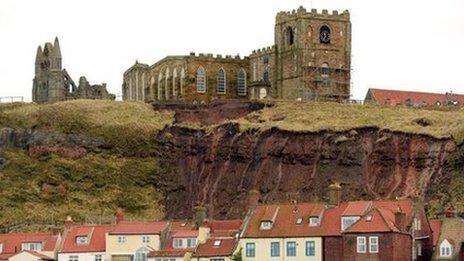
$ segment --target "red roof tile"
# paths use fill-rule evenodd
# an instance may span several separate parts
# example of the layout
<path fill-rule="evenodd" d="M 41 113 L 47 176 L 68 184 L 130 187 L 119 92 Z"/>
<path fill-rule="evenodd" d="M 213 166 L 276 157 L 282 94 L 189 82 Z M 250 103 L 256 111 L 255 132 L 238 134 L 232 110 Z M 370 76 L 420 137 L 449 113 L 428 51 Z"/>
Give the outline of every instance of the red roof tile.
<path fill-rule="evenodd" d="M 433 245 L 436 246 L 438 242 L 440 236 L 442 221 L 437 219 L 435 219 L 429 221 L 431 229 L 432 229 L 432 233 Z"/>
<path fill-rule="evenodd" d="M 20 252 L 21 251 L 22 243 L 33 242 L 39 242 L 43 243 L 43 251 L 54 251 L 57 245 L 58 240 L 59 236 L 57 235 L 53 235 L 49 233 L 11 233 L 7 234 L 0 234 L 0 241 L 3 245 L 2 255 L 8 255 Z"/>
<path fill-rule="evenodd" d="M 384 232 L 400 232 L 394 225 L 394 216 L 391 212 L 379 209 L 380 208 L 375 208 L 344 231 L 344 233 L 352 233 L 350 232 L 359 233 L 363 233 Z M 393 215 L 393 220 L 391 216 L 391 215 Z"/>
<path fill-rule="evenodd" d="M 162 231 L 167 228 L 169 222 L 163 221 L 144 222 L 136 221 L 122 221 L 115 225 L 108 233 L 113 235 L 124 234 L 158 234 Z"/>
<path fill-rule="evenodd" d="M 443 103 L 449 100 L 452 101 L 457 101 L 461 104 L 464 104 L 464 95 L 458 94 L 446 94 L 434 93 L 422 92 L 408 91 L 392 90 L 371 88 L 369 90 L 373 96 L 378 105 L 388 105 L 405 104 L 408 99 L 410 99 L 410 101 L 413 105 L 416 104 L 420 105 L 425 102 L 426 104 L 431 105 L 435 104 L 438 101 Z"/>
<path fill-rule="evenodd" d="M 165 249 L 163 250 L 151 251 L 148 255 L 148 257 L 184 257 L 184 255 L 188 252 L 194 252 L 195 249 Z"/>
<path fill-rule="evenodd" d="M 72 226 L 69 230 L 65 231 L 64 236 L 64 241 L 61 252 L 64 253 L 73 253 L 96 252 L 104 252 L 106 248 L 105 247 L 105 234 L 112 229 L 112 225 L 89 225 L 79 226 L 75 225 L 77 226 Z M 89 236 L 88 244 L 80 245 L 76 244 L 76 237 L 84 235 Z"/>
<path fill-rule="evenodd" d="M 198 245 L 194 255 L 196 257 L 212 257 L 231 256 L 233 253 L 235 248 L 236 242 L 237 241 L 233 238 L 228 238 L 224 239 L 218 238 L 210 238 L 203 244 Z M 217 247 L 215 244 L 216 241 L 219 241 L 220 243 Z"/>
<path fill-rule="evenodd" d="M 236 220 L 212 220 L 207 222 L 207 226 L 212 230 L 210 231 L 228 230 L 232 230 L 236 231 L 240 230 L 242 224 L 242 220 L 238 220 L 240 219 Z"/>
<path fill-rule="evenodd" d="M 314 203 L 303 203 L 301 204 L 285 204 L 263 205 L 257 206 L 253 212 L 243 233 L 244 237 L 252 238 L 261 237 L 288 237 L 311 236 L 322 235 L 323 231 L 321 226 L 309 226 L 309 218 L 312 214 L 314 209 L 320 210 L 322 204 Z M 269 213 L 269 209 L 275 209 L 279 209 L 274 221 L 271 229 L 265 230 L 260 229 L 261 223 L 263 217 Z M 302 223 L 298 224 L 297 223 L 298 218 L 301 218 Z"/>
<path fill-rule="evenodd" d="M 366 213 L 367 209 L 368 210 L 372 203 L 371 201 L 350 201 L 345 209 L 342 214 L 342 216 L 361 216 Z"/>
<path fill-rule="evenodd" d="M 190 238 L 197 237 L 199 232 L 197 231 L 199 230 L 176 230 L 171 232 L 171 237 L 174 238 Z"/>

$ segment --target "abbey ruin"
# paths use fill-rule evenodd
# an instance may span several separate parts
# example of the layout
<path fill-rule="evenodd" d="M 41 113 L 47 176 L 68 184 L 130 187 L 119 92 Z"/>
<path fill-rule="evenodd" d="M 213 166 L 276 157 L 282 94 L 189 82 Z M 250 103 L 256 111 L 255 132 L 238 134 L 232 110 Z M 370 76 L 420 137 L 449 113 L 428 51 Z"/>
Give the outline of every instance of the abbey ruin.
<path fill-rule="evenodd" d="M 105 82 L 100 85 L 91 85 L 84 76 L 80 77 L 79 82 L 77 87 L 69 75 L 66 69 L 62 69 L 62 57 L 58 38 L 55 38 L 54 44 L 49 43 L 45 43 L 44 47 L 39 46 L 37 50 L 35 65 L 35 76 L 33 80 L 32 98 L 33 102 L 40 103 L 53 102 L 72 99 L 115 99 L 115 95 L 108 93 Z"/>
<path fill-rule="evenodd" d="M 349 99 L 350 95 L 351 47 L 351 28 L 350 15 L 347 10 L 341 13 L 324 10 L 319 14 L 315 8 L 308 13 L 305 8 L 301 7 L 291 12 L 279 12 L 276 17 L 275 30 L 275 41 L 273 46 L 253 51 L 248 57 L 199 54 L 192 53 L 184 56 L 168 56 L 152 65 L 137 62 L 124 72 L 122 88 L 123 100 L 207 102 L 220 99 L 286 99 L 343 101 Z"/>

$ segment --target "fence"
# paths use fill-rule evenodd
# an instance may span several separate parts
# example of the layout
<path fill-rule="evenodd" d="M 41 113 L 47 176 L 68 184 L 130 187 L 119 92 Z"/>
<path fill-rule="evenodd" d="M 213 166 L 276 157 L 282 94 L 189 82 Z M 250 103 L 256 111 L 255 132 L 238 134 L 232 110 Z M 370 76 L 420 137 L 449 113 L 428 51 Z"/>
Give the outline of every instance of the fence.
<path fill-rule="evenodd" d="M 22 96 L 3 96 L 5 97 L 0 97 L 0 103 L 7 103 L 20 102 L 24 102 L 24 97 Z"/>

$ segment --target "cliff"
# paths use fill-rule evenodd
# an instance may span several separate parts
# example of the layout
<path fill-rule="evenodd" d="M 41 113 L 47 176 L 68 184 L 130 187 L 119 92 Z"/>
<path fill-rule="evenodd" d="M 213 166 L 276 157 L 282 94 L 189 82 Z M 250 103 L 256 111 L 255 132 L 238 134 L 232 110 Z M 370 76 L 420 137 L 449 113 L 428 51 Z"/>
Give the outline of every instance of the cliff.
<path fill-rule="evenodd" d="M 298 200 L 322 201 L 326 199 L 326 187 L 333 181 L 341 182 L 344 188 L 343 198 L 353 200 L 358 199 L 415 197 L 425 200 L 430 216 L 440 214 L 448 205 L 453 205 L 460 211 L 464 210 L 464 145 L 464 111 L 457 109 L 445 111 L 322 103 L 282 103 L 270 104 L 250 103 L 198 105 L 154 105 L 155 110 L 146 104 L 136 103 L 83 100 L 43 105 L 17 104 L 0 107 L 0 207 L 4 210 L 0 216 L 0 228 L 17 229 L 29 228 L 32 223 L 48 224 L 59 223 L 70 213 L 78 221 L 97 222 L 110 220 L 114 209 L 123 206 L 132 217 L 155 218 L 164 215 L 170 218 L 189 218 L 193 205 L 200 204 L 207 206 L 209 215 L 217 218 L 241 216 L 244 212 L 247 193 L 251 189 L 260 190 L 262 202 Z"/>

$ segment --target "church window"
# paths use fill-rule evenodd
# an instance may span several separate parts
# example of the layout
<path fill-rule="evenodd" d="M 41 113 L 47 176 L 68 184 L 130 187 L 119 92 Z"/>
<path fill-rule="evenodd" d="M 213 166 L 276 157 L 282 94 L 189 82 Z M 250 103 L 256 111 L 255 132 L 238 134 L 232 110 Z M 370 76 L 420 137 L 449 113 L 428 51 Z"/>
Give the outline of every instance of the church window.
<path fill-rule="evenodd" d="M 237 89 L 238 91 L 238 95 L 243 96 L 244 96 L 247 94 L 246 77 L 246 73 L 244 69 L 242 68 L 241 68 L 238 73 L 237 83 L 238 87 Z"/>
<path fill-rule="evenodd" d="M 269 82 L 270 81 L 269 76 L 269 66 L 267 67 L 266 68 L 263 74 L 263 79 L 265 82 Z"/>
<path fill-rule="evenodd" d="M 253 81 L 257 81 L 258 76 L 257 75 L 258 71 L 258 67 L 257 62 L 254 62 L 253 65 Z"/>
<path fill-rule="evenodd" d="M 223 68 L 220 68 L 218 72 L 217 79 L 217 93 L 221 94 L 225 94 L 226 92 L 226 76 L 225 72 Z"/>
<path fill-rule="evenodd" d="M 206 75 L 205 71 L 203 67 L 199 67 L 197 70 L 197 77 L 196 82 L 197 92 L 202 93 L 206 92 Z"/>
<path fill-rule="evenodd" d="M 263 58 L 263 62 L 264 64 L 268 64 L 269 62 L 269 55 L 265 55 Z"/>
<path fill-rule="evenodd" d="M 289 45 L 293 45 L 294 41 L 294 31 L 292 27 L 287 27 L 286 34 L 287 32 L 287 44 Z"/>
<path fill-rule="evenodd" d="M 330 28 L 326 25 L 323 25 L 320 29 L 320 43 L 325 44 L 330 44 L 331 42 L 331 32 Z"/>

